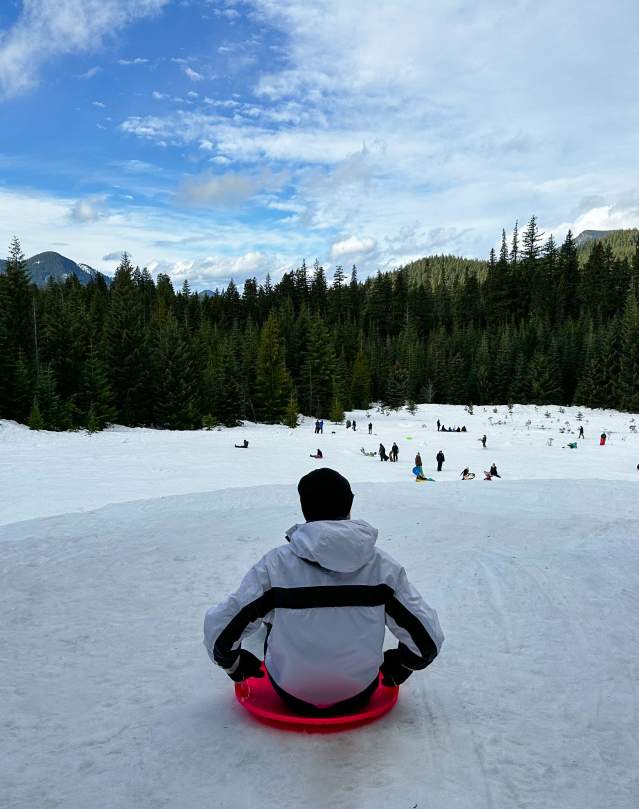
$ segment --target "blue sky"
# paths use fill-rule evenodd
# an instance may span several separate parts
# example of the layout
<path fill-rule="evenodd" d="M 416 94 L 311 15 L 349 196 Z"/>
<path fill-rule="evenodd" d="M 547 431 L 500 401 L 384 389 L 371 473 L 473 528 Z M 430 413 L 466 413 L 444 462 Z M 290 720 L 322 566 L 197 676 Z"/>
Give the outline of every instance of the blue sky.
<path fill-rule="evenodd" d="M 366 275 L 436 251 L 484 257 L 505 228 L 536 213 L 545 232 L 639 226 L 639 113 L 638 98 L 639 8 L 635 2 L 620 0 L 589 9 L 575 0 L 475 0 L 401 0 L 377 4 L 362 0 L 4 0 L 0 16 L 0 241 L 18 234 L 28 255 L 50 248 L 110 273 L 123 249 L 154 272 L 169 272 L 178 284 L 187 276 L 198 289 L 269 272 L 275 277 L 304 258 L 311 263 L 317 256 L 330 273 L 338 262 Z"/>

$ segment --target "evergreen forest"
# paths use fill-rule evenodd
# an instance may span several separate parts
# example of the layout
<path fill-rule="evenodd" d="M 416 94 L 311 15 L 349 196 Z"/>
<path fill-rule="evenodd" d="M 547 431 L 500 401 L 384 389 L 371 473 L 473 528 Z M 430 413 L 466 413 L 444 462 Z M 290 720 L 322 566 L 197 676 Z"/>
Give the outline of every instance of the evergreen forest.
<path fill-rule="evenodd" d="M 73 276 L 40 289 L 30 282 L 19 240 L 11 242 L 5 273 L 0 275 L 0 417 L 26 423 L 34 429 L 101 429 L 109 423 L 179 429 L 237 425 L 243 420 L 296 425 L 299 413 L 341 422 L 345 409 L 366 408 L 374 401 L 392 409 L 418 401 L 460 404 L 525 403 L 576 405 L 639 411 L 639 238 L 636 233 L 616 251 L 614 240 L 596 241 L 579 250 L 570 232 L 561 245 L 541 234 L 534 216 L 523 232 L 516 229 L 485 262 L 441 256 L 422 259 L 398 270 L 359 280 L 354 266 L 348 275 L 339 265 L 329 278 L 319 262 L 309 268 L 305 262 L 276 282 L 246 279 L 241 290 L 233 283 L 209 296 L 191 292 L 187 281 L 176 291 L 169 277 L 134 267 L 125 253 L 110 285 L 100 274 L 84 286 Z"/>

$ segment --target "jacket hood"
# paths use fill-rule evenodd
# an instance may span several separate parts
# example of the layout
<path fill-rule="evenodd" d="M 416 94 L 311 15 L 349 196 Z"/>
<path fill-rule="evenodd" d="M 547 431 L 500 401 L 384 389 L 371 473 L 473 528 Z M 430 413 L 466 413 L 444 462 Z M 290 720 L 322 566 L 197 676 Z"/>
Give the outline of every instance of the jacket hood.
<path fill-rule="evenodd" d="M 329 570 L 342 573 L 354 572 L 370 561 L 374 554 L 378 531 L 362 519 L 361 520 L 316 521 L 295 525 L 287 531 L 286 536 L 294 553 L 300 558 L 316 563 Z"/>

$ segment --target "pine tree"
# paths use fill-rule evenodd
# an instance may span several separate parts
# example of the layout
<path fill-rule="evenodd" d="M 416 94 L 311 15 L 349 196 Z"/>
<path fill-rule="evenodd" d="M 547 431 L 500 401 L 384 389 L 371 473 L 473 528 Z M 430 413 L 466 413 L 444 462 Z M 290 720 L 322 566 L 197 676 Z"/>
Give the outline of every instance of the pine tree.
<path fill-rule="evenodd" d="M 166 320 L 156 323 L 152 345 L 153 389 L 153 421 L 157 426 L 169 429 L 189 429 L 200 425 L 195 410 L 195 379 L 189 350 L 177 320 L 173 315 L 168 315 Z"/>
<path fill-rule="evenodd" d="M 244 408 L 241 396 L 242 391 L 239 379 L 239 369 L 231 343 L 227 342 L 223 348 L 217 370 L 214 400 L 214 411 L 219 422 L 227 426 L 235 426 L 239 424 L 241 415 Z"/>
<path fill-rule="evenodd" d="M 45 429 L 55 431 L 68 429 L 71 425 L 68 409 L 61 400 L 57 390 L 57 384 L 54 372 L 48 365 L 41 369 L 37 380 L 35 401 L 37 402 Z"/>
<path fill-rule="evenodd" d="M 266 423 L 279 423 L 289 415 L 289 407 L 291 400 L 292 383 L 285 364 L 285 352 L 277 319 L 272 313 L 262 329 L 259 342 L 257 360 L 256 403 L 256 409 L 259 419 Z"/>
<path fill-rule="evenodd" d="M 308 415 L 321 416 L 329 411 L 333 393 L 333 382 L 336 366 L 336 360 L 331 336 L 323 321 L 318 317 L 313 317 L 307 335 L 307 342 L 297 384 L 297 389 L 301 399 L 302 412 Z"/>
<path fill-rule="evenodd" d="M 627 294 L 621 328 L 621 347 L 619 393 L 620 407 L 625 410 L 636 412 L 639 411 L 639 305 L 634 285 L 632 284 Z"/>
<path fill-rule="evenodd" d="M 102 429 L 115 418 L 115 410 L 113 406 L 113 397 L 102 361 L 92 346 L 89 355 L 84 364 L 81 376 L 81 386 L 78 405 L 81 416 L 81 423 L 85 425 L 90 432 L 95 432 Z"/>
<path fill-rule="evenodd" d="M 365 353 L 360 349 L 356 357 L 353 368 L 351 386 L 351 398 L 352 406 L 357 409 L 364 409 L 368 408 L 371 400 L 371 385 L 370 368 Z"/>
<path fill-rule="evenodd" d="M 285 414 L 284 423 L 290 428 L 297 428 L 299 421 L 299 410 L 297 398 L 295 392 L 292 390 L 290 395 Z"/>
<path fill-rule="evenodd" d="M 338 424 L 343 422 L 344 418 L 344 409 L 340 400 L 337 395 L 334 395 L 331 405 L 329 416 L 331 421 Z"/>
<path fill-rule="evenodd" d="M 30 430 L 45 430 L 45 424 L 38 403 L 37 396 L 33 401 L 27 423 Z"/>
<path fill-rule="evenodd" d="M 397 363 L 391 371 L 383 401 L 383 404 L 390 409 L 397 410 L 404 405 L 407 399 L 408 391 L 408 371 Z"/>
<path fill-rule="evenodd" d="M 558 365 L 555 354 L 548 354 L 540 350 L 533 357 L 530 368 L 531 390 L 533 401 L 538 404 L 555 404 L 561 401 L 561 391 Z"/>
<path fill-rule="evenodd" d="M 117 270 L 111 289 L 111 304 L 105 327 L 105 353 L 108 376 L 113 392 L 118 419 L 125 425 L 132 426 L 148 423 L 152 410 L 152 400 L 149 389 L 149 379 L 150 359 L 146 333 L 143 320 L 143 310 L 138 290 L 132 279 L 133 268 L 126 252 Z"/>

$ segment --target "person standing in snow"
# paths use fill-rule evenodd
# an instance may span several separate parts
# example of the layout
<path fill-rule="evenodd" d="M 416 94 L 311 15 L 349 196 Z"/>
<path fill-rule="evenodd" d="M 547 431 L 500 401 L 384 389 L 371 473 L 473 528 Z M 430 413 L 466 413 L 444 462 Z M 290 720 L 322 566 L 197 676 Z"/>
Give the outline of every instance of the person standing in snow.
<path fill-rule="evenodd" d="M 601 446 L 605 445 L 607 437 L 607 436 L 605 432 L 603 432 L 600 437 L 600 446 Z"/>
<path fill-rule="evenodd" d="M 440 431 L 441 423 L 440 425 L 440 421 L 438 418 L 437 423 L 437 431 Z"/>
<path fill-rule="evenodd" d="M 380 457 L 381 462 L 382 461 L 388 461 L 388 456 L 385 449 L 384 445 L 380 443 L 378 452 Z"/>
<path fill-rule="evenodd" d="M 354 418 L 352 422 L 352 427 L 353 431 L 356 431 L 356 422 Z"/>
<path fill-rule="evenodd" d="M 347 419 L 346 424 L 346 429 L 350 429 L 351 425 L 351 423 L 350 419 Z"/>
<path fill-rule="evenodd" d="M 483 448 L 486 448 L 487 436 L 484 434 L 481 440 Z"/>
<path fill-rule="evenodd" d="M 394 442 L 391 449 L 390 457 L 391 461 L 396 462 L 398 461 L 398 454 L 399 450 L 397 444 Z"/>
<path fill-rule="evenodd" d="M 445 461 L 445 457 L 443 452 L 440 448 L 436 456 L 437 466 L 437 471 L 440 472 L 442 471 L 442 466 Z"/>
<path fill-rule="evenodd" d="M 403 567 L 390 556 L 375 547 L 378 531 L 365 521 L 351 519 L 353 496 L 349 482 L 335 471 L 325 468 L 308 473 L 299 481 L 298 490 L 305 523 L 295 525 L 286 532 L 287 543 L 270 550 L 249 571 L 234 594 L 207 611 L 204 622 L 204 645 L 211 660 L 223 669 L 234 682 L 267 675 L 278 695 L 297 712 L 308 715 L 333 715 L 352 712 L 364 706 L 378 687 L 381 672 L 383 685 L 396 686 L 404 683 L 413 672 L 428 667 L 440 652 L 444 639 L 437 615 L 409 581 Z M 241 641 L 265 624 L 267 630 L 264 665 L 256 656 L 241 647 Z M 382 651 L 386 625 L 399 641 L 398 648 Z"/>
<path fill-rule="evenodd" d="M 584 429 L 582 425 L 580 425 L 579 430 L 578 438 L 583 439 L 584 439 Z"/>
<path fill-rule="evenodd" d="M 373 427 L 372 422 L 369 422 L 368 427 L 368 434 L 371 435 L 372 435 L 372 431 Z"/>
<path fill-rule="evenodd" d="M 322 418 L 319 422 L 319 430 L 320 434 L 323 434 L 323 429 L 324 423 Z"/>

